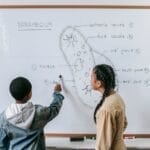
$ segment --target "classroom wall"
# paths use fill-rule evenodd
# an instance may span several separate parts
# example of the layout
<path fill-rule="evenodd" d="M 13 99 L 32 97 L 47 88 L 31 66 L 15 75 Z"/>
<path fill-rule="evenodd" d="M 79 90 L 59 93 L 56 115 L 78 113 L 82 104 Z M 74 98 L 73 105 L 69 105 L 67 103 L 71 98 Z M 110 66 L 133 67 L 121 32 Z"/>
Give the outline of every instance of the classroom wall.
<path fill-rule="evenodd" d="M 110 4 L 117 5 L 115 4 L 124 5 L 150 5 L 150 0 L 131 0 L 133 1 L 129 0 L 85 0 L 87 1 L 83 0 L 0 0 L 0 5 L 15 4 L 13 5 L 18 4 Z M 140 142 L 137 143 L 140 143 L 140 146 L 142 145 L 145 146 L 143 145 L 147 145 L 149 144 L 146 144 L 150 142 L 144 143 L 143 144 L 143 140 L 141 144 Z M 135 142 L 131 141 L 133 145 L 133 143 Z M 136 145 L 139 145 L 139 144 L 136 143 Z"/>
<path fill-rule="evenodd" d="M 121 4 L 126 5 L 132 4 L 141 5 L 148 5 L 150 4 L 150 0 L 131 0 L 133 1 L 129 0 L 0 0 L 0 4 L 2 5 L 3 4 L 114 4 L 112 5 L 116 4 L 123 5 Z"/>

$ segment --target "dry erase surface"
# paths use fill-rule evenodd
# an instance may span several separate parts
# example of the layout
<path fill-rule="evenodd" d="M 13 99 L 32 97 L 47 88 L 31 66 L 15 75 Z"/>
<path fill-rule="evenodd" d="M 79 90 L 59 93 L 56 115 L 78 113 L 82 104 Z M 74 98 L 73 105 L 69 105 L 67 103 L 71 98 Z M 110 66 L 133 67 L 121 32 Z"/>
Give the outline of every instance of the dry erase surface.
<path fill-rule="evenodd" d="M 1 107 L 0 112 L 10 104 L 13 100 L 9 93 L 9 84 L 11 80 L 17 76 L 25 76 L 32 82 L 33 90 L 33 96 L 31 102 L 43 105 L 49 105 L 52 100 L 52 95 L 54 84 L 60 81 L 59 76 L 61 74 L 63 78 L 64 89 L 63 93 L 65 96 L 64 104 L 58 116 L 46 126 L 46 132 L 59 133 L 95 133 L 95 125 L 93 119 L 93 111 L 100 98 L 99 94 L 91 90 L 90 83 L 90 74 L 94 64 L 105 63 L 112 65 L 115 69 L 117 76 L 117 89 L 124 100 L 126 104 L 126 111 L 129 124 L 126 133 L 150 133 L 150 93 L 150 34 L 150 10 L 114 9 L 28 9 L 0 9 L 0 66 L 1 70 L 0 77 L 1 80 L 0 85 L 0 101 Z"/>

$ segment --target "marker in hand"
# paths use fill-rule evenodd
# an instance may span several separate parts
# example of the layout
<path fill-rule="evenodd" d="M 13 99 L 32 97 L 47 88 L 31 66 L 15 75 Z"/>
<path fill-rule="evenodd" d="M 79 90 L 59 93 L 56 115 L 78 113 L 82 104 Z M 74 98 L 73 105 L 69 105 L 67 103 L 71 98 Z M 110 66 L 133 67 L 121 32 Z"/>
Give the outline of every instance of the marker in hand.
<path fill-rule="evenodd" d="M 59 75 L 60 84 L 63 85 L 63 79 L 62 75 Z"/>
<path fill-rule="evenodd" d="M 59 78 L 61 83 L 59 83 L 57 81 L 54 89 L 56 92 L 61 92 L 62 90 L 61 84 L 62 84 L 62 75 L 59 75 Z"/>
<path fill-rule="evenodd" d="M 59 75 L 59 78 L 62 79 L 62 75 Z"/>
<path fill-rule="evenodd" d="M 60 73 L 59 78 L 59 80 L 64 92 L 67 92 L 68 90 L 67 91 L 66 87 L 64 83 L 63 77 Z"/>

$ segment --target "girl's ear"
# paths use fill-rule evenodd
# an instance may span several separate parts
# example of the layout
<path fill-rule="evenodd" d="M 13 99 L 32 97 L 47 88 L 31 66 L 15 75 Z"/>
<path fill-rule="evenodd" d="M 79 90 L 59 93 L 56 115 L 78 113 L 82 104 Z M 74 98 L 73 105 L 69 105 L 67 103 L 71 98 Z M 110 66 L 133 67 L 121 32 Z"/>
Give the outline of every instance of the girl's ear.
<path fill-rule="evenodd" d="M 102 84 L 102 82 L 98 80 L 97 83 L 97 88 L 101 88 Z"/>

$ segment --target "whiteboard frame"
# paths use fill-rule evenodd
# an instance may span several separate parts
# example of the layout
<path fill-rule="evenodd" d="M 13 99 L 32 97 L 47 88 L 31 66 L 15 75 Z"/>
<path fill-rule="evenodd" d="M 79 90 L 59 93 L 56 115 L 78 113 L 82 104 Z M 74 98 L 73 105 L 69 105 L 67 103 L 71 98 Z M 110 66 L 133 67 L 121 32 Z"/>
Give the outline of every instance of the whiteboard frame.
<path fill-rule="evenodd" d="M 97 4 L 99 5 L 91 4 L 93 5 L 87 4 L 88 5 L 82 4 L 77 4 L 73 5 L 69 4 L 61 4 L 57 5 L 59 4 L 52 5 L 54 4 L 49 5 L 51 4 L 46 5 L 42 4 L 33 5 L 31 4 L 28 5 L 24 4 L 26 5 L 17 4 L 13 5 L 15 4 L 10 4 L 6 5 L 0 5 L 0 9 L 28 9 L 26 8 L 31 9 L 38 9 L 42 8 L 47 9 L 51 8 L 52 9 L 64 9 L 62 8 L 69 9 L 150 9 L 150 5 L 103 5 Z"/>
<path fill-rule="evenodd" d="M 95 138 L 96 136 L 96 134 L 88 134 L 82 133 L 78 134 L 77 132 L 77 134 L 67 133 L 68 134 L 64 133 L 60 133 L 62 134 L 56 133 L 45 133 L 45 136 L 48 138 L 53 137 L 57 137 L 55 138 L 60 137 L 66 138 L 64 137 L 78 138 L 86 137 L 87 138 Z M 150 138 L 150 134 L 124 134 L 123 137 L 124 139 L 128 139 L 141 138 Z"/>
<path fill-rule="evenodd" d="M 150 9 L 150 5 L 115 5 L 109 5 L 111 4 L 105 5 L 101 4 L 103 5 L 97 4 L 99 5 L 83 4 L 77 4 L 73 5 L 69 4 L 54 4 L 56 5 L 50 4 L 47 5 L 43 4 L 33 4 L 35 5 L 29 4 L 8 4 L 6 5 L 0 5 L 0 10 L 3 9 Z M 74 138 L 87 137 L 92 138 L 97 136 L 95 134 L 79 133 L 81 134 L 64 133 L 58 134 L 60 133 L 45 133 L 45 135 L 47 138 L 54 137 L 69 137 Z M 146 134 L 125 134 L 122 136 L 126 139 L 127 138 L 150 138 L 150 133 Z"/>

